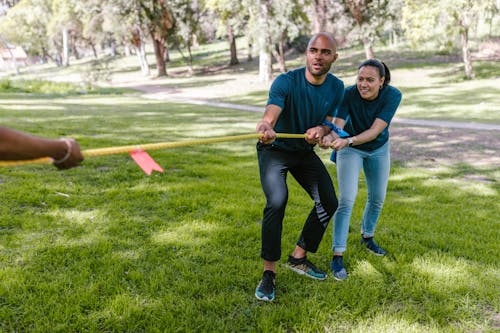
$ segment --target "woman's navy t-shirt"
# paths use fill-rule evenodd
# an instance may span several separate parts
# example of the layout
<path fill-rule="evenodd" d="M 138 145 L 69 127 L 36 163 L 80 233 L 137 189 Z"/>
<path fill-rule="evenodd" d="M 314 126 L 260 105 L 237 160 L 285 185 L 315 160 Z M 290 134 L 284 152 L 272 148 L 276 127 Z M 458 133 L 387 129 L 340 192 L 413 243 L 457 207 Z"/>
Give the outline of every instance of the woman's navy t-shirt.
<path fill-rule="evenodd" d="M 389 125 L 373 140 L 354 147 L 357 149 L 371 151 L 381 147 L 388 141 L 389 135 L 388 129 L 392 119 L 402 99 L 402 95 L 399 90 L 391 86 L 387 86 L 382 89 L 376 99 L 371 101 L 363 100 L 355 84 L 346 88 L 343 102 L 337 112 L 336 117 L 346 120 L 344 130 L 352 136 L 358 135 L 371 127 L 376 118 L 378 118 L 386 122 Z"/>

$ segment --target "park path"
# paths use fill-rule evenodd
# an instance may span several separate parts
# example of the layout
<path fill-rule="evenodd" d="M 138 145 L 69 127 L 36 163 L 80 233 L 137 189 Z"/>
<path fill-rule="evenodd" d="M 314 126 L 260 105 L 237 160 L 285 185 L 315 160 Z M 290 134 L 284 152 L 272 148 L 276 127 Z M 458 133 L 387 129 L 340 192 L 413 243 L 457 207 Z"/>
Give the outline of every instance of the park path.
<path fill-rule="evenodd" d="M 178 102 L 199 105 L 204 105 L 214 107 L 225 108 L 250 112 L 264 112 L 264 107 L 248 105 L 244 105 L 231 103 L 219 102 L 201 98 L 195 98 L 183 95 L 172 94 L 168 88 L 152 85 L 138 85 L 133 87 L 129 87 L 143 92 L 143 97 L 153 99 Z M 396 117 L 393 121 L 393 123 L 397 123 L 416 126 L 449 128 L 478 130 L 489 131 L 500 131 L 500 125 L 495 124 L 491 124 L 471 122 L 441 121 L 435 120 L 413 119 L 402 118 Z"/>
<path fill-rule="evenodd" d="M 500 169 L 500 125 L 470 122 L 442 121 L 418 119 L 408 119 L 396 117 L 392 122 L 391 131 L 391 155 L 392 159 L 403 162 L 410 167 L 434 168 L 439 165 L 453 166 L 459 163 L 469 164 L 474 170 L 474 174 L 469 176 L 471 180 L 489 183 L 499 181 L 495 171 Z M 213 90 L 202 94 L 169 88 L 158 84 L 146 84 L 136 83 L 127 87 L 142 92 L 142 97 L 151 99 L 239 110 L 246 112 L 263 112 L 265 107 L 229 103 L 216 101 L 210 98 L 222 96 Z"/>

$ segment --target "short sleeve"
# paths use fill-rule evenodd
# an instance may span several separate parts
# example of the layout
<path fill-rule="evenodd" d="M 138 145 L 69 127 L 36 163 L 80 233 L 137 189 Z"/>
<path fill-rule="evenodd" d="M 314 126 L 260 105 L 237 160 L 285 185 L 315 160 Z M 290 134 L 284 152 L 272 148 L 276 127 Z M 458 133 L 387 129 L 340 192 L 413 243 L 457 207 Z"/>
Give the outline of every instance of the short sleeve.
<path fill-rule="evenodd" d="M 378 118 L 384 121 L 388 124 L 390 124 L 392 119 L 393 118 L 400 103 L 402 98 L 401 92 L 397 89 L 391 86 L 388 86 L 384 97 L 384 101 L 382 107 L 380 111 L 377 115 L 377 119 Z"/>
<path fill-rule="evenodd" d="M 285 74 L 281 74 L 273 82 L 269 91 L 269 97 L 267 103 L 267 105 L 273 104 L 278 106 L 283 109 L 285 105 L 285 100 L 289 93 L 290 89 L 290 80 Z"/>

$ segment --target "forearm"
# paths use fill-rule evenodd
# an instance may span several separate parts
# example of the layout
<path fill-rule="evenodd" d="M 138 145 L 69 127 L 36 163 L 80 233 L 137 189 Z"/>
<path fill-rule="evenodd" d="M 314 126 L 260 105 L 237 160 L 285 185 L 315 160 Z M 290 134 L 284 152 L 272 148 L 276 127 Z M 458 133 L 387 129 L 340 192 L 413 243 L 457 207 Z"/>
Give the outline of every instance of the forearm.
<path fill-rule="evenodd" d="M 352 137 L 353 141 L 353 146 L 360 145 L 367 142 L 373 141 L 380 133 L 375 129 L 371 128 L 357 135 Z"/>
<path fill-rule="evenodd" d="M 67 144 L 62 140 L 55 140 L 38 137 L 11 129 L 3 127 L 0 127 L 0 160 L 18 160 L 33 159 L 43 157 L 50 157 L 56 160 L 63 158 L 68 150 Z"/>

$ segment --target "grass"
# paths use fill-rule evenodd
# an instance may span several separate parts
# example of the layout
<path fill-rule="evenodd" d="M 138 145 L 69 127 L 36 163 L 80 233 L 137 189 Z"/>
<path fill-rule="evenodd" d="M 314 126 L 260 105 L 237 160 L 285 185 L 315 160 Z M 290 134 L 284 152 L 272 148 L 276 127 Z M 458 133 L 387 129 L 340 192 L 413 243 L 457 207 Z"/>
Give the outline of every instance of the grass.
<path fill-rule="evenodd" d="M 409 167 L 405 162 L 393 161 L 387 198 L 377 232 L 377 239 L 391 254 L 383 258 L 371 256 L 358 242 L 365 183 L 360 181 L 359 199 L 354 207 L 346 258 L 349 280 L 339 283 L 330 278 L 323 282 L 311 281 L 284 268 L 285 256 L 292 250 L 312 202 L 290 176 L 290 199 L 285 217 L 282 244 L 284 256 L 278 268 L 277 299 L 271 304 L 258 302 L 253 295 L 261 274 L 260 225 L 264 200 L 259 180 L 254 141 L 250 140 L 148 152 L 166 171 L 146 176 L 127 154 L 88 158 L 82 167 L 61 172 L 48 165 L 31 165 L 0 169 L 0 332 L 192 332 L 319 332 L 494 332 L 500 328 L 499 202 L 499 174 L 496 166 L 478 166 L 459 162 L 430 169 Z M 89 64 L 84 58 L 69 68 L 36 67 L 18 77 L 0 83 L 0 124 L 46 137 L 76 137 L 84 149 L 251 133 L 262 114 L 142 99 L 128 90 L 97 90 L 91 94 L 74 93 L 66 83 L 39 84 L 39 92 L 28 91 L 29 83 L 50 76 L 79 77 Z M 490 63 L 478 63 L 480 80 L 461 80 L 459 64 L 435 60 L 432 54 L 387 50 L 379 54 L 393 63 L 394 84 L 402 89 L 405 99 L 397 115 L 407 117 L 499 123 L 498 69 Z M 255 63 L 244 63 L 238 68 L 224 67 L 225 48 L 205 45 L 195 53 L 195 75 L 187 76 L 179 55 L 172 51 L 171 77 L 161 84 L 174 89 L 191 89 L 223 83 L 241 71 L 256 74 Z M 361 50 L 343 50 L 334 71 L 349 85 L 355 74 L 353 68 L 362 58 Z M 263 106 L 268 91 L 258 87 L 244 94 L 227 97 L 224 101 Z M 332 228 L 330 224 L 317 254 L 310 257 L 323 270 L 329 267 Z M 138 71 L 133 57 L 109 61 L 114 76 Z M 327 151 L 317 150 L 335 180 L 336 172 Z M 290 58 L 290 64 L 301 65 L 301 57 Z M 470 175 L 481 174 L 481 181 L 471 181 Z"/>
<path fill-rule="evenodd" d="M 410 169 L 396 162 L 393 167 L 388 196 L 376 238 L 392 253 L 386 259 L 372 256 L 358 244 L 361 200 L 355 206 L 349 238 L 349 253 L 346 263 L 351 277 L 341 284 L 330 278 L 324 282 L 309 281 L 279 265 L 277 300 L 271 304 L 259 303 L 252 294 L 261 274 L 260 245 L 260 222 L 264 200 L 259 181 L 254 142 L 246 141 L 149 152 L 166 171 L 147 177 L 125 154 L 90 158 L 79 168 L 61 172 L 47 165 L 32 165 L 0 169 L 0 331 L 86 331 L 161 332 L 166 331 L 349 332 L 447 332 L 494 331 L 498 326 L 500 277 L 498 236 L 499 182 L 471 183 L 463 176 L 474 171 L 474 166 L 461 164 L 436 170 Z M 92 148 L 238 134 L 251 132 L 260 115 L 229 110 L 153 101 L 127 95 L 46 97 L 11 93 L 0 101 L 2 124 L 49 137 L 67 136 L 76 137 L 84 148 Z M 282 246 L 285 254 L 291 251 L 311 205 L 310 199 L 290 177 L 290 200 L 287 210 Z M 331 224 L 318 252 L 310 257 L 319 267 L 327 269 L 330 257 Z M 328 152 L 319 150 L 334 179 L 336 170 L 328 160 Z M 480 170 L 495 179 L 497 170 Z M 360 197 L 366 196 L 366 187 L 360 182 Z"/>

